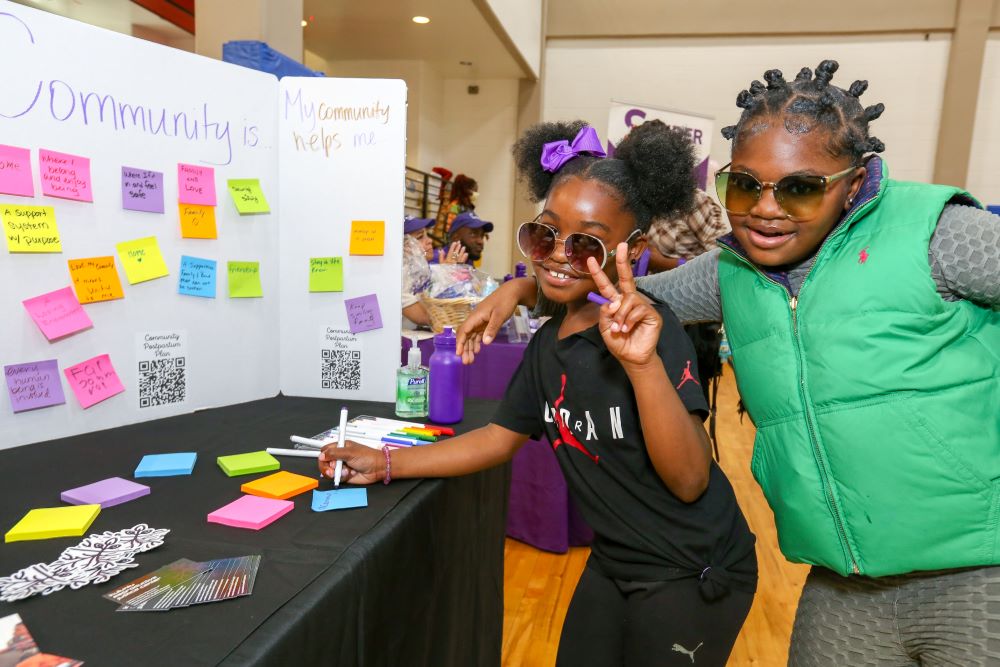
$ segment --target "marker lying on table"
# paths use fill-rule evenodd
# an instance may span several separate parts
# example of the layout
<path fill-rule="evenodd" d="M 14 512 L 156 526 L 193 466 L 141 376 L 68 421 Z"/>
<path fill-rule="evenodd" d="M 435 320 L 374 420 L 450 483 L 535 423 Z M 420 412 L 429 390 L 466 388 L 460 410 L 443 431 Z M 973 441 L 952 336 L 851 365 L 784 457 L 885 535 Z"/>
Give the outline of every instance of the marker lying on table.
<path fill-rule="evenodd" d="M 291 449 L 266 447 L 267 453 L 278 456 L 288 456 L 308 458 L 318 458 L 320 451 L 315 450 Z"/>
<path fill-rule="evenodd" d="M 597 293 L 591 291 L 587 295 L 587 300 L 599 305 L 603 305 L 611 303 L 610 300 Z"/>
<path fill-rule="evenodd" d="M 440 426 L 432 424 L 425 424 L 375 417 L 366 416 L 368 417 L 358 417 L 355 424 L 362 427 L 362 422 L 373 422 L 380 425 L 386 425 L 398 428 L 412 427 L 413 428 L 424 429 L 432 431 L 436 430 L 445 435 L 452 436 L 456 433 L 451 427 Z"/>

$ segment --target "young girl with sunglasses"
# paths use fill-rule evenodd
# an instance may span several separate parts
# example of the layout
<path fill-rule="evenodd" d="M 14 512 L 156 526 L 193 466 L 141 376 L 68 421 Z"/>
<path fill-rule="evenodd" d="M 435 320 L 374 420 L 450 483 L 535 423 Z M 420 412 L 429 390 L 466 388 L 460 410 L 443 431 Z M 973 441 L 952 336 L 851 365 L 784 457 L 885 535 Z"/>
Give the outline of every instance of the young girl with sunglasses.
<path fill-rule="evenodd" d="M 691 343 L 668 307 L 635 302 L 625 328 L 612 321 L 611 308 L 587 299 L 597 287 L 590 274 L 597 272 L 603 297 L 620 299 L 619 293 L 635 297 L 630 264 L 645 248 L 644 234 L 654 217 L 664 217 L 690 206 L 693 190 L 693 153 L 689 140 L 657 121 L 639 127 L 617 148 L 615 158 L 605 158 L 595 131 L 581 123 L 549 123 L 532 128 L 513 148 L 518 168 L 545 209 L 536 220 L 520 226 L 518 241 L 524 253 L 534 262 L 545 297 L 565 306 L 564 314 L 546 323 L 534 336 L 491 424 L 439 444 L 383 452 L 356 445 L 323 449 L 319 470 L 330 477 L 335 460 L 344 460 L 347 482 L 366 484 L 398 477 L 455 476 L 508 461 L 529 436 L 546 435 L 577 503 L 596 535 L 589 562 L 573 596 L 560 641 L 558 664 L 570 666 L 724 665 L 751 605 L 756 584 L 754 541 L 727 479 L 712 460 L 702 422 L 708 410 L 700 388 Z"/>
<path fill-rule="evenodd" d="M 732 142 L 732 161 L 717 177 L 718 190 L 734 228 L 718 250 L 696 258 L 682 268 L 639 281 L 640 287 L 667 303 L 686 321 L 724 319 L 741 396 L 758 430 L 751 465 L 773 511 L 781 548 L 788 560 L 813 564 L 799 603 L 790 652 L 790 665 L 986 665 L 1000 662 L 1000 493 L 1000 221 L 959 188 L 893 181 L 878 154 L 885 146 L 869 134 L 868 123 L 882 115 L 883 104 L 863 107 L 858 100 L 868 83 L 858 80 L 845 90 L 830 84 L 838 63 L 824 60 L 814 72 L 804 67 L 792 82 L 773 69 L 738 95 L 739 122 L 722 130 Z M 460 333 L 459 345 L 470 360 L 484 332 L 489 339 L 517 296 L 533 302 L 534 285 L 515 281 L 475 312 Z M 615 306 L 614 322 L 629 322 L 632 297 Z"/>

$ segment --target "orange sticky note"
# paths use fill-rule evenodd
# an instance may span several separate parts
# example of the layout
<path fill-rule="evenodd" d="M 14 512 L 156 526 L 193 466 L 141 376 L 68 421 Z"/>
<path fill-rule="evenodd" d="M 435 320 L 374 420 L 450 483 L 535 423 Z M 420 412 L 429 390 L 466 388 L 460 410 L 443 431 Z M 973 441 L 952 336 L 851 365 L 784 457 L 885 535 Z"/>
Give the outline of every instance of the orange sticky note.
<path fill-rule="evenodd" d="M 217 231 L 215 215 L 215 207 L 203 205 L 187 204 L 181 203 L 179 207 L 181 230 L 182 238 L 217 239 Z"/>
<path fill-rule="evenodd" d="M 111 300 L 123 298 L 122 286 L 116 269 L 114 256 L 69 260 L 68 264 L 78 301 L 82 304 Z"/>
<path fill-rule="evenodd" d="M 379 256 L 384 254 L 384 221 L 352 221 L 349 251 L 351 255 Z"/>
<path fill-rule="evenodd" d="M 287 499 L 318 487 L 318 479 L 285 471 L 281 471 L 241 485 L 241 491 L 247 494 L 276 499 Z"/>

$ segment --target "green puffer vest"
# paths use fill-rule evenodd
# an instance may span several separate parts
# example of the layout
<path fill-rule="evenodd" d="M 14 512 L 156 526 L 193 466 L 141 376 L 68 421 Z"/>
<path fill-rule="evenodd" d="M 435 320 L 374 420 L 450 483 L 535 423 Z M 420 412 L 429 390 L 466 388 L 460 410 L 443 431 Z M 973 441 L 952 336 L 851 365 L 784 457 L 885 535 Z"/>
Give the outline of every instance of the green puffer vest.
<path fill-rule="evenodd" d="M 821 565 L 844 575 L 855 573 L 872 576 L 1000 563 L 1000 313 L 963 301 L 946 303 L 937 293 L 928 262 L 928 245 L 943 207 L 962 191 L 948 187 L 881 179 L 878 190 L 860 203 L 823 244 L 797 298 L 729 247 L 720 254 L 719 273 L 724 319 L 740 394 L 757 428 L 751 467 L 774 513 L 781 550 L 790 561 Z"/>

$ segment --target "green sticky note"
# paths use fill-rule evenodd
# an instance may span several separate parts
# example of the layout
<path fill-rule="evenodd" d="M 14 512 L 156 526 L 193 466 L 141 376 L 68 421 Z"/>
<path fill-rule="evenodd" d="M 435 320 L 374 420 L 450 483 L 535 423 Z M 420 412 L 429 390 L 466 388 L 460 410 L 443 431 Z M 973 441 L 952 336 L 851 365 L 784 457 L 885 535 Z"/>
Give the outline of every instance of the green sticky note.
<path fill-rule="evenodd" d="M 259 262 L 239 261 L 228 261 L 228 281 L 230 298 L 245 298 L 262 297 Z"/>
<path fill-rule="evenodd" d="M 343 262 L 341 257 L 315 257 L 310 259 L 309 280 L 309 292 L 343 292 Z"/>
<path fill-rule="evenodd" d="M 276 470 L 280 469 L 280 463 L 270 454 L 265 451 L 258 451 L 241 454 L 217 457 L 217 462 L 228 477 Z"/>
<path fill-rule="evenodd" d="M 238 211 L 241 215 L 269 213 L 270 209 L 263 193 L 258 179 L 229 179 L 227 183 L 230 194 Z"/>

